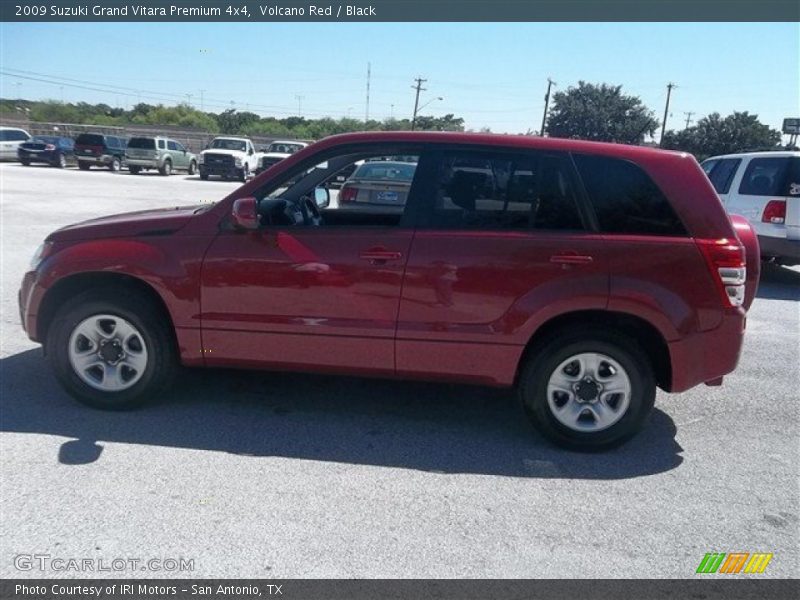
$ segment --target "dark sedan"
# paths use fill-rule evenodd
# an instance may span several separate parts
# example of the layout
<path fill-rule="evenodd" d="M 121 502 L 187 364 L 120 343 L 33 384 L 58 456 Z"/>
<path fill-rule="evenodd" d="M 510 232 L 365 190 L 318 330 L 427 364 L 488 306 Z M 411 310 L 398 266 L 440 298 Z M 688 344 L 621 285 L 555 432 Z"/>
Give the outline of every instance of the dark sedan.
<path fill-rule="evenodd" d="M 71 138 L 56 136 L 34 136 L 32 139 L 20 145 L 17 152 L 19 161 L 26 166 L 32 163 L 46 163 L 54 167 L 63 168 L 70 164 L 75 165 L 74 142 Z"/>

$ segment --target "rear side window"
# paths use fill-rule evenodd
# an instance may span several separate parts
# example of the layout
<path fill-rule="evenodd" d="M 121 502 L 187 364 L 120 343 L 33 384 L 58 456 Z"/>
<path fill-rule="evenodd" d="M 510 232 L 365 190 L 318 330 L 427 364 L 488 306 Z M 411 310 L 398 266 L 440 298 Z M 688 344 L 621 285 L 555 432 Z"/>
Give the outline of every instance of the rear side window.
<path fill-rule="evenodd" d="M 164 140 L 158 140 L 158 148 L 163 150 L 164 149 L 166 148 Z"/>
<path fill-rule="evenodd" d="M 155 140 L 152 138 L 139 137 L 135 137 L 130 139 L 128 144 L 128 148 L 141 149 L 155 149 Z"/>
<path fill-rule="evenodd" d="M 104 145 L 104 139 L 102 135 L 96 134 L 85 134 L 80 134 L 76 140 L 76 144 L 87 145 L 100 146 Z"/>
<path fill-rule="evenodd" d="M 768 196 L 795 196 L 800 195 L 800 157 L 766 157 L 751 159 L 745 171 L 738 192 L 743 195 Z"/>
<path fill-rule="evenodd" d="M 664 194 L 646 173 L 638 166 L 630 161 L 607 157 L 575 154 L 574 158 L 587 192 L 596 214 L 601 231 L 608 233 L 677 236 L 685 235 L 686 231 L 682 223 L 675 213 Z"/>
<path fill-rule="evenodd" d="M 431 224 L 434 228 L 494 230 L 583 230 L 583 225 L 577 205 L 574 183 L 565 157 L 536 155 L 480 154 L 453 151 L 444 153 L 436 175 L 434 203 Z"/>
<path fill-rule="evenodd" d="M 718 194 L 728 194 L 734 176 L 741 162 L 741 159 L 717 159 L 704 162 L 702 166 L 713 186 Z"/>

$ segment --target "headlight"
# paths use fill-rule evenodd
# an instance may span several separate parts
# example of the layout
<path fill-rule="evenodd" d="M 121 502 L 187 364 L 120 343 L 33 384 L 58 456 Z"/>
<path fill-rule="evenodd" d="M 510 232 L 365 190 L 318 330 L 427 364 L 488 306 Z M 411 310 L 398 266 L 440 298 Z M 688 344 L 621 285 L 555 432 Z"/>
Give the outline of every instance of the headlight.
<path fill-rule="evenodd" d="M 241 167 L 242 165 L 242 160 L 240 157 L 236 157 L 235 160 L 235 166 L 237 167 Z"/>
<path fill-rule="evenodd" d="M 203 164 L 204 162 L 204 155 L 200 154 L 198 158 L 198 164 Z"/>
<path fill-rule="evenodd" d="M 41 263 L 49 254 L 52 246 L 52 242 L 44 242 L 37 248 L 29 264 L 29 271 L 35 271 Z"/>

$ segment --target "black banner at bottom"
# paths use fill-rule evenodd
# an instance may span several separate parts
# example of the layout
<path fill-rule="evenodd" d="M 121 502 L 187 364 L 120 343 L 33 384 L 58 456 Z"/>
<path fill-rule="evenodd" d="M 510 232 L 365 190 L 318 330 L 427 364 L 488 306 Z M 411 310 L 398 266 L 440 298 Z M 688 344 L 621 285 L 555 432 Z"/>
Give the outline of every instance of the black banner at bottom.
<path fill-rule="evenodd" d="M 297 600 L 357 600 L 431 598 L 446 600 L 464 600 L 498 598 L 505 600 L 539 599 L 574 600 L 668 599 L 673 600 L 695 598 L 729 600 L 779 600 L 800 598 L 800 580 L 786 580 L 738 578 L 703 578 L 688 580 L 416 580 L 297 580 L 201 580 L 182 579 L 176 580 L 52 580 L 0 580 L 0 599 L 55 600 L 189 600 L 207 600 L 273 598 Z"/>

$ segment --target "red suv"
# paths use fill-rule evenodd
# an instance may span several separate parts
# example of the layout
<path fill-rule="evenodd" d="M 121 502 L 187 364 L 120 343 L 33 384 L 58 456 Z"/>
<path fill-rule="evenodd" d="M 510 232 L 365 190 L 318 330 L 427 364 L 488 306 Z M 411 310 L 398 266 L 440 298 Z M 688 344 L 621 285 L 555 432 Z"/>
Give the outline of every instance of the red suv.
<path fill-rule="evenodd" d="M 702 383 L 716 385 L 736 367 L 744 335 L 745 313 L 755 294 L 759 270 L 758 241 L 744 219 L 728 218 L 717 195 L 693 156 L 646 148 L 537 137 L 436 133 L 394 132 L 340 135 L 323 140 L 285 159 L 216 204 L 132 213 L 87 221 L 52 232 L 36 255 L 19 294 L 22 323 L 31 339 L 41 342 L 59 380 L 72 395 L 95 408 L 120 409 L 137 406 L 165 388 L 179 365 L 302 370 L 516 386 L 526 413 L 546 438 L 569 447 L 590 450 L 612 447 L 634 435 L 653 406 L 656 387 L 676 393 Z M 352 165 L 398 156 L 414 168 L 407 194 L 383 194 L 381 203 L 340 203 L 326 184 Z"/>

